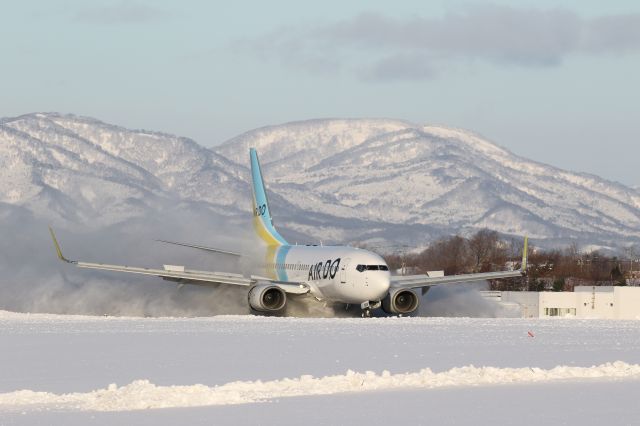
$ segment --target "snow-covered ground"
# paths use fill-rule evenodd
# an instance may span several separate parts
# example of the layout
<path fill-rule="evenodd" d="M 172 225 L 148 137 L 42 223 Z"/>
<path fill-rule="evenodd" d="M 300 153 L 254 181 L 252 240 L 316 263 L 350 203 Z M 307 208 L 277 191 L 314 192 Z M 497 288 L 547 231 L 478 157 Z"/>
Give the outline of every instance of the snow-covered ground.
<path fill-rule="evenodd" d="M 434 318 L 313 319 L 224 316 L 205 318 L 126 318 L 0 313 L 0 424 L 185 424 L 345 424 L 362 423 L 385 424 L 487 424 L 559 424 L 634 424 L 640 416 L 640 409 L 634 401 L 640 387 L 640 322 L 630 321 Z"/>

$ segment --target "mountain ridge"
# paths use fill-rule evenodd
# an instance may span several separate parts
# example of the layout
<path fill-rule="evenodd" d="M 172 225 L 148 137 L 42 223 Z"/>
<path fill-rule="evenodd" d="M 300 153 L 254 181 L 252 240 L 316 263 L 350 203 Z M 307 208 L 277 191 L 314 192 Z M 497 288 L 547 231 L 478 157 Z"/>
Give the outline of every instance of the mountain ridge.
<path fill-rule="evenodd" d="M 190 139 L 161 132 L 128 129 L 88 117 L 54 113 L 36 113 L 0 119 L 1 202 L 17 206 L 61 225 L 108 226 L 148 215 L 163 206 L 179 204 L 204 209 L 232 218 L 250 213 L 247 155 L 249 146 L 258 149 L 277 224 L 286 223 L 285 237 L 330 242 L 356 242 L 422 245 L 438 236 L 456 233 L 469 234 L 485 226 L 511 236 L 529 234 L 544 245 L 555 246 L 575 242 L 613 247 L 640 242 L 640 190 L 590 174 L 573 172 L 526 159 L 474 133 L 460 129 L 389 119 L 316 119 L 262 127 L 237 136 L 216 147 L 207 148 Z"/>

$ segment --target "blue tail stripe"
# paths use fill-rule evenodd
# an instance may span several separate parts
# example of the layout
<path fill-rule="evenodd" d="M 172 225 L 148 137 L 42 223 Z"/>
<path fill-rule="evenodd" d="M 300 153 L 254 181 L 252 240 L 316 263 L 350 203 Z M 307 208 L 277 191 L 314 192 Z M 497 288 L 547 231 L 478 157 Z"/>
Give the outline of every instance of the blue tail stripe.
<path fill-rule="evenodd" d="M 273 225 L 267 197 L 262 176 L 259 162 L 256 150 L 251 147 L 250 154 L 252 179 L 254 200 L 254 213 L 258 218 L 266 231 L 277 243 L 285 245 L 288 244 L 284 238 L 279 234 Z"/>

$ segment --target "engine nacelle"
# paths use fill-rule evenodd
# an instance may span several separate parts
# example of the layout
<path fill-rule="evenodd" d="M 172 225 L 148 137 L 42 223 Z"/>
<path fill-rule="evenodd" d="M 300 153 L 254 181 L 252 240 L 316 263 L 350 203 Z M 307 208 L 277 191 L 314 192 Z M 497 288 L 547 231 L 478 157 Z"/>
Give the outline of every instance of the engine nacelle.
<path fill-rule="evenodd" d="M 390 291 L 388 295 L 382 300 L 382 308 L 386 313 L 398 315 L 399 314 L 409 314 L 415 311 L 419 305 L 419 297 L 415 291 L 406 289 L 396 289 Z"/>
<path fill-rule="evenodd" d="M 274 312 L 283 309 L 286 303 L 286 292 L 274 285 L 270 284 L 259 284 L 250 289 L 248 296 L 248 302 L 252 309 L 263 312 Z"/>

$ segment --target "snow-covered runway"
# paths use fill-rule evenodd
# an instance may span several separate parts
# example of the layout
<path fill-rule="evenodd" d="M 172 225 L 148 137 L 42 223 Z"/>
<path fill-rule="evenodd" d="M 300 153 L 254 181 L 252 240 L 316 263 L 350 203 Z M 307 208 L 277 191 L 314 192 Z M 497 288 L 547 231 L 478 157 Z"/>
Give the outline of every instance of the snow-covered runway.
<path fill-rule="evenodd" d="M 118 419 L 146 423 L 174 423 L 180 418 L 209 423 L 297 424 L 305 416 L 305 423 L 351 423 L 360 419 L 369 423 L 399 421 L 421 425 L 432 420 L 479 424 L 504 409 L 504 425 L 518 415 L 520 423 L 536 424 L 540 419 L 591 422 L 601 419 L 627 424 L 625 419 L 640 418 L 640 408 L 627 402 L 626 394 L 638 394 L 640 384 L 640 321 L 611 321 L 435 318 L 313 319 L 228 316 L 205 318 L 117 318 L 0 313 L 0 424 L 33 423 L 112 423 Z M 555 398 L 575 402 L 573 407 L 557 404 Z M 535 405 L 518 404 L 519 395 Z"/>

